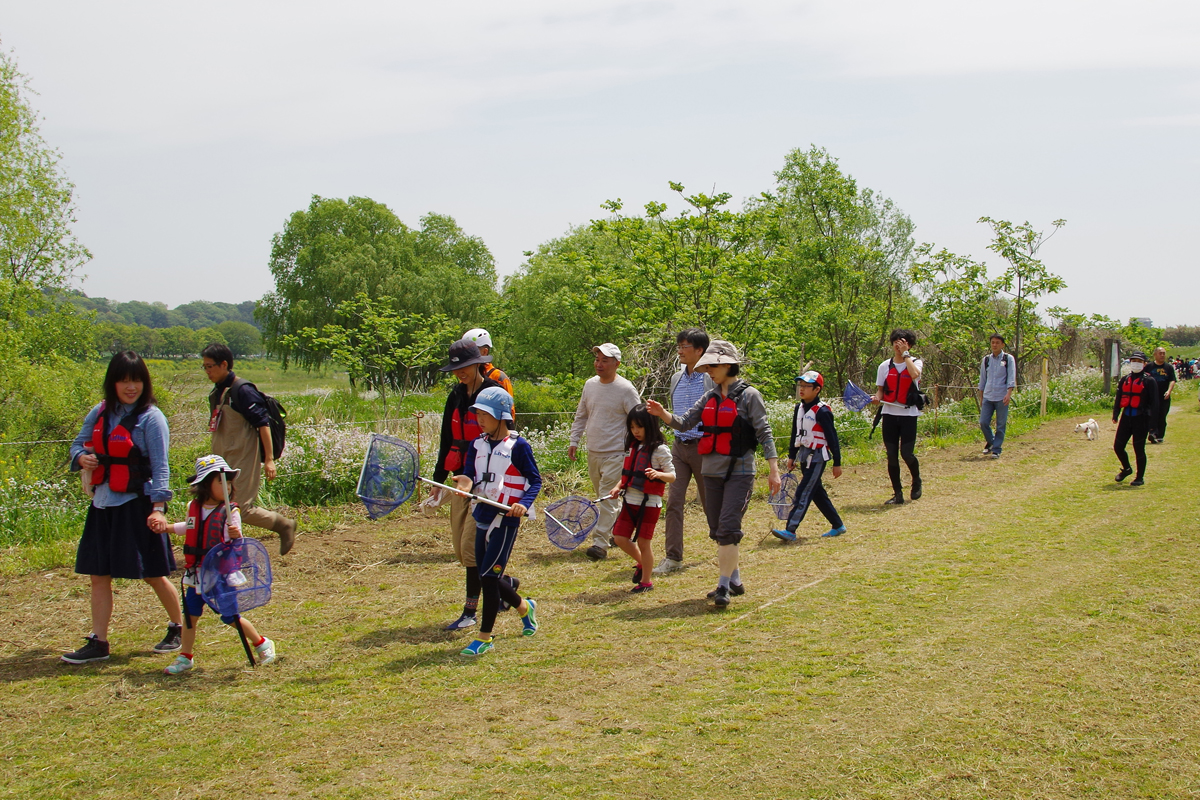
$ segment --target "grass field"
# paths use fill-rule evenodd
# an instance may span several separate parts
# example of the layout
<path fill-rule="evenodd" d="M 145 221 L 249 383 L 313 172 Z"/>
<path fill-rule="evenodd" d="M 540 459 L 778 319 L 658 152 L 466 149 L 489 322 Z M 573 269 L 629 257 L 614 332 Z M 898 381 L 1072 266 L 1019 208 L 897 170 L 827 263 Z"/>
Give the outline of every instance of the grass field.
<path fill-rule="evenodd" d="M 509 797 L 677 798 L 1176 798 L 1200 796 L 1200 603 L 1195 490 L 1200 413 L 1193 398 L 1177 403 L 1167 444 L 1151 447 L 1146 487 L 1117 486 L 1108 420 L 1095 443 L 1074 435 L 1071 420 L 1054 421 L 1009 442 L 1001 461 L 983 460 L 971 444 L 924 453 L 925 498 L 886 511 L 887 481 L 883 464 L 854 467 L 829 485 L 850 532 L 836 540 L 819 539 L 824 520 L 814 510 L 802 529 L 803 543 L 784 546 L 766 534 L 772 520 L 758 498 L 747 515 L 742 570 L 749 592 L 719 613 L 703 597 L 715 583 L 714 552 L 694 507 L 688 513 L 686 571 L 659 579 L 650 595 L 629 595 L 629 564 L 614 557 L 596 564 L 550 547 L 535 523 L 520 538 L 509 569 L 538 601 L 542 630 L 526 639 L 512 613 L 500 617 L 496 651 L 475 662 L 456 655 L 469 637 L 439 630 L 461 604 L 462 571 L 451 559 L 445 518 L 406 517 L 303 533 L 292 555 L 276 560 L 274 602 L 249 616 L 279 644 L 279 663 L 249 671 L 233 634 L 207 615 L 201 625 L 195 672 L 171 679 L 158 672 L 171 658 L 149 653 L 164 621 L 148 589 L 137 583 L 121 585 L 112 633 L 113 659 L 101 665 L 70 667 L 56 662 L 89 628 L 86 582 L 65 568 L 7 579 L 0 590 L 0 696 L 3 797 L 77 798 L 265 796 L 346 798 Z"/>

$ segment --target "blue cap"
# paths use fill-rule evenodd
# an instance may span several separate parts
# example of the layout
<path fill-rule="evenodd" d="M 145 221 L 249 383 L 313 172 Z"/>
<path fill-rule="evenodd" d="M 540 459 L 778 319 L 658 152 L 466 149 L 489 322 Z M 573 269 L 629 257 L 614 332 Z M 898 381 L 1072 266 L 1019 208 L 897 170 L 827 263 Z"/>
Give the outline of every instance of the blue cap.
<path fill-rule="evenodd" d="M 483 410 L 498 420 L 512 421 L 513 398 L 503 388 L 496 386 L 491 386 L 481 390 L 471 408 Z"/>

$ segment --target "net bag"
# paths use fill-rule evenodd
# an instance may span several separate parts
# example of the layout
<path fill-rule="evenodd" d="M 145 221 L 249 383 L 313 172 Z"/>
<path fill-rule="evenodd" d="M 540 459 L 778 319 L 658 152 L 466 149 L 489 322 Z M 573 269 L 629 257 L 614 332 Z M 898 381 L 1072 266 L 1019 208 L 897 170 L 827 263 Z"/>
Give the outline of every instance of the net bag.
<path fill-rule="evenodd" d="M 256 539 L 243 537 L 216 545 L 205 556 L 199 569 L 199 592 L 209 607 L 221 616 L 235 616 L 266 604 L 271 598 L 272 573 L 268 554 L 264 546 Z"/>
<path fill-rule="evenodd" d="M 595 503 L 584 496 L 569 496 L 544 507 L 546 531 L 550 542 L 561 549 L 572 550 L 585 540 L 588 535 L 595 527 L 599 518 L 599 512 Z"/>
<path fill-rule="evenodd" d="M 779 491 L 770 495 L 767 502 L 779 520 L 787 520 L 793 505 L 798 484 L 798 480 L 793 473 L 787 472 L 781 478 L 781 485 Z"/>
<path fill-rule="evenodd" d="M 851 409 L 856 412 L 861 412 L 871 402 L 872 396 L 852 382 L 847 382 L 843 395 L 843 402 L 846 407 Z"/>
<path fill-rule="evenodd" d="M 407 442 L 385 434 L 373 433 L 365 457 L 355 495 L 364 503 L 370 519 L 374 520 L 385 516 L 407 501 L 414 493 L 419 473 L 419 460 L 415 448 Z"/>

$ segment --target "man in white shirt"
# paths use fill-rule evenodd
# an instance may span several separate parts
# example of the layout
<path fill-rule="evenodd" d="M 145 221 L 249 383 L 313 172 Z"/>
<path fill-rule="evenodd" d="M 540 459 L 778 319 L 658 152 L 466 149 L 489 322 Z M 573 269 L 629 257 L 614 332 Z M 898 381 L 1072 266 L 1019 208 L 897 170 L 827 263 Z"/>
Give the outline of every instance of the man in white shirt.
<path fill-rule="evenodd" d="M 620 482 L 625 457 L 626 419 L 629 410 L 641 402 L 640 395 L 631 382 L 617 374 L 622 354 L 615 344 L 605 343 L 593 348 L 595 376 L 585 383 L 570 434 L 568 457 L 575 461 L 580 443 L 586 433 L 588 466 L 595 497 L 607 492 Z M 607 498 L 599 503 L 599 520 L 593 533 L 593 544 L 585 551 L 589 559 L 598 560 L 606 558 L 608 548 L 612 545 L 611 532 L 620 509 L 620 500 Z"/>

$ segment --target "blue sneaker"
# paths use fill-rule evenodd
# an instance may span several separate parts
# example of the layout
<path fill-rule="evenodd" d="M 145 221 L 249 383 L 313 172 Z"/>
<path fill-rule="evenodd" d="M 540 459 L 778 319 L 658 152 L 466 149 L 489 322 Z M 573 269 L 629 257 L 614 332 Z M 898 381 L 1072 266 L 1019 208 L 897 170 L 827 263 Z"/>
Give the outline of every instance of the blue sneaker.
<path fill-rule="evenodd" d="M 526 615 L 521 618 L 523 626 L 523 635 L 528 636 L 533 636 L 538 631 L 538 623 L 536 619 L 536 602 L 531 598 L 525 598 L 528 608 Z"/>
<path fill-rule="evenodd" d="M 846 532 L 846 528 L 843 524 L 843 526 L 836 528 L 830 530 L 821 535 L 823 537 L 835 537 L 840 535 Z"/>
<path fill-rule="evenodd" d="M 797 539 L 797 535 L 793 532 L 783 529 L 772 529 L 771 533 L 776 537 L 784 541 L 794 541 Z"/>
<path fill-rule="evenodd" d="M 473 657 L 482 655 L 494 649 L 493 638 L 486 639 L 488 640 L 475 639 L 466 647 L 460 651 L 460 655 Z"/>

